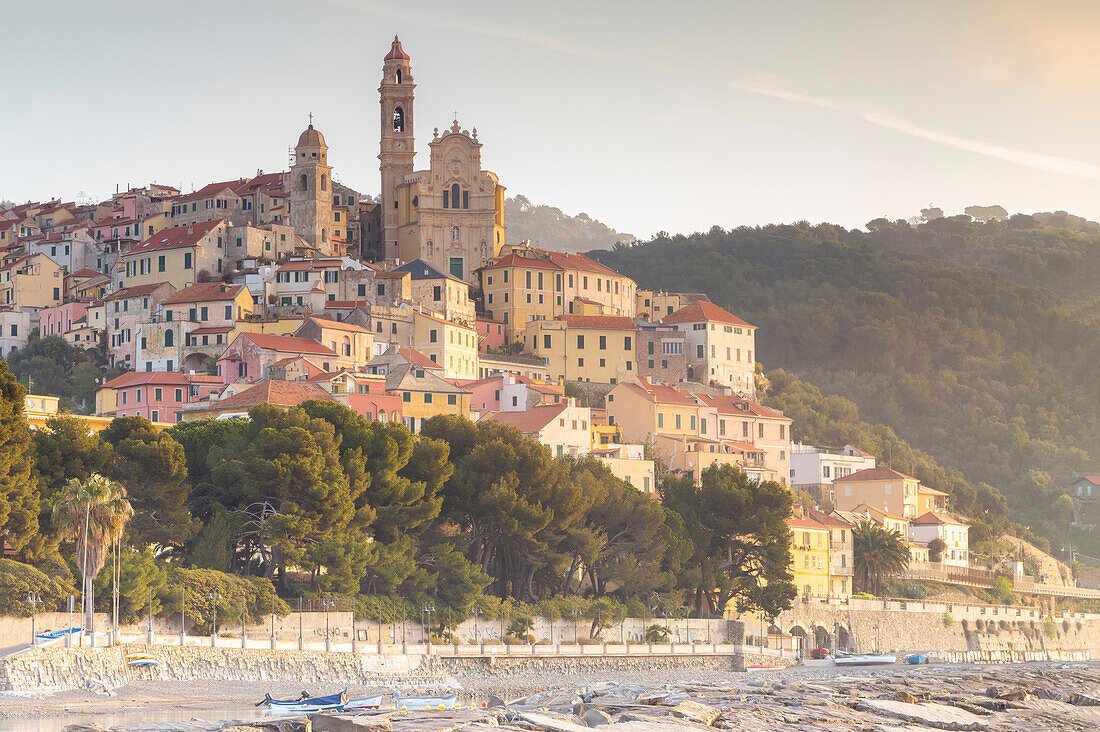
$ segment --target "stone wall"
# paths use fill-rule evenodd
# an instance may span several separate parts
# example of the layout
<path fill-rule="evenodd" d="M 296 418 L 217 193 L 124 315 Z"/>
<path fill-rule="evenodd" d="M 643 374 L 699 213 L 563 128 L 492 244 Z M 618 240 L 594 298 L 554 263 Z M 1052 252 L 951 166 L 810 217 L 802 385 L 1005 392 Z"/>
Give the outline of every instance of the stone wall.
<path fill-rule="evenodd" d="M 832 637 L 835 627 L 841 649 L 864 652 L 875 649 L 892 652 L 936 651 L 1003 651 L 1100 650 L 1100 618 L 1089 615 L 1051 618 L 1052 629 L 1043 615 L 1026 608 L 938 604 L 917 602 L 880 602 L 870 603 L 833 604 L 797 602 L 791 610 L 780 615 L 775 624 L 785 633 L 806 634 L 806 648 L 817 647 L 823 638 L 827 647 L 833 647 Z M 945 623 L 945 615 L 951 615 L 950 624 Z M 1054 630 L 1051 638 L 1045 633 L 1048 629 Z"/>
<path fill-rule="evenodd" d="M 569 674 L 602 671 L 643 671 L 666 670 L 689 671 L 732 671 L 738 669 L 740 657 L 731 646 L 729 655 L 701 655 L 603 656 L 570 657 L 558 656 L 533 657 L 515 656 L 498 656 L 467 658 L 432 658 L 432 669 L 460 678 L 467 676 L 538 674 Z"/>

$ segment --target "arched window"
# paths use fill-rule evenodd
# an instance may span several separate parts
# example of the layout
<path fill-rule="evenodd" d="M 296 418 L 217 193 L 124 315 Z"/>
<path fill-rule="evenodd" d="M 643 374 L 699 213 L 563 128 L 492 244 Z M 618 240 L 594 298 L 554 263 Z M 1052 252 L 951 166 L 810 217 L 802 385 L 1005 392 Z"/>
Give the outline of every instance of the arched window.
<path fill-rule="evenodd" d="M 321 238 L 322 242 L 326 242 L 328 241 L 327 236 L 327 230 L 324 228 L 322 228 L 321 233 Z"/>
<path fill-rule="evenodd" d="M 344 356 L 351 356 L 352 347 L 350 339 L 346 336 L 344 336 L 342 344 L 342 352 Z"/>
<path fill-rule="evenodd" d="M 456 183 L 451 186 L 450 199 L 451 197 L 451 208 L 460 208 L 460 190 L 459 185 Z"/>
<path fill-rule="evenodd" d="M 164 343 L 165 347 L 172 347 L 174 344 L 174 332 L 170 329 L 166 329 L 164 335 Z"/>
<path fill-rule="evenodd" d="M 434 245 L 432 241 L 428 241 L 426 249 L 427 251 L 427 257 L 432 258 L 434 254 Z"/>
<path fill-rule="evenodd" d="M 401 85 L 402 81 L 402 70 L 397 68 L 396 73 L 396 83 Z"/>
<path fill-rule="evenodd" d="M 300 190 L 305 192 L 308 188 L 308 178 L 307 174 L 303 173 L 300 177 Z"/>
<path fill-rule="evenodd" d="M 323 191 L 327 190 L 327 175 L 321 175 L 320 180 L 320 189 Z"/>
<path fill-rule="evenodd" d="M 379 410 L 378 417 L 378 421 L 385 423 L 387 422 L 387 413 L 383 410 Z"/>
<path fill-rule="evenodd" d="M 393 118 L 393 131 L 396 132 L 401 133 L 405 131 L 405 119 L 402 107 L 399 106 L 394 109 Z"/>

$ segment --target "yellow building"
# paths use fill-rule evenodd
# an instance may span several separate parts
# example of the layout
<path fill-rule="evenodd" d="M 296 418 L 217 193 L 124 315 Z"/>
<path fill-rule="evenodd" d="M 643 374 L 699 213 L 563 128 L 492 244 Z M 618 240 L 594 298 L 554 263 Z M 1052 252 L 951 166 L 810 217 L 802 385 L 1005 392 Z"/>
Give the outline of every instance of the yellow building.
<path fill-rule="evenodd" d="M 351 323 L 341 322 L 325 318 L 308 317 L 293 335 L 300 338 L 306 338 L 327 346 L 343 358 L 353 359 L 356 366 L 366 365 L 374 355 L 374 339 L 371 331 Z"/>
<path fill-rule="evenodd" d="M 0 305 L 17 305 L 22 308 L 45 308 L 61 305 L 64 295 L 64 270 L 46 254 L 38 253 L 19 258 L 0 268 Z"/>
<path fill-rule="evenodd" d="M 634 318 L 636 285 L 632 280 L 584 255 L 540 250 L 525 242 L 518 246 L 504 245 L 499 256 L 481 270 L 481 281 L 486 309 L 494 319 L 505 324 L 507 341 L 517 341 L 525 336 L 524 327 L 531 321 L 550 320 L 563 315 L 597 314 Z"/>
<path fill-rule="evenodd" d="M 164 229 L 119 257 L 118 267 L 119 287 L 129 287 L 164 282 L 171 283 L 177 290 L 199 281 L 202 273 L 212 278 L 218 278 L 223 271 L 226 241 L 226 223 L 220 219 Z"/>
<path fill-rule="evenodd" d="M 441 368 L 422 354 L 404 349 L 392 349 L 386 353 L 376 357 L 366 367 L 366 372 L 384 375 L 386 393 L 400 398 L 404 425 L 414 432 L 418 432 L 424 420 L 439 415 L 460 415 L 468 419 L 472 417 L 470 400 L 472 392 L 443 378 Z"/>
<path fill-rule="evenodd" d="M 59 398 L 54 396 L 27 394 L 25 397 L 24 416 L 31 430 L 49 429 L 48 420 L 61 414 L 59 410 Z M 114 417 L 65 414 L 63 415 L 78 419 L 86 425 L 89 431 L 99 432 L 109 426 Z M 168 423 L 154 422 L 153 426 L 159 430 L 166 429 L 174 425 Z M 115 408 L 112 403 L 111 412 Z"/>
<path fill-rule="evenodd" d="M 866 504 L 878 510 L 910 520 L 921 514 L 918 510 L 920 483 L 917 479 L 888 468 L 869 468 L 852 473 L 833 482 L 836 500 L 836 508 L 843 510 L 853 510 L 861 504 Z M 935 498 L 929 493 L 929 498 Z"/>
<path fill-rule="evenodd" d="M 804 515 L 800 516 L 796 515 L 786 520 L 787 525 L 791 532 L 791 548 L 793 581 L 801 597 L 805 600 L 825 598 L 829 596 L 830 556 L 830 527 Z"/>
<path fill-rule="evenodd" d="M 636 293 L 636 318 L 651 322 L 658 322 L 664 317 L 673 313 L 692 303 L 699 301 L 709 301 L 709 297 L 702 293 L 678 293 L 641 289 Z"/>
<path fill-rule="evenodd" d="M 547 369 L 552 379 L 615 384 L 632 378 L 636 373 L 635 350 L 635 324 L 631 318 L 620 316 L 599 316 L 561 315 L 552 320 L 537 320 L 526 323 L 524 343 L 528 351 L 547 360 Z"/>
<path fill-rule="evenodd" d="M 443 369 L 442 377 L 454 379 L 477 379 L 478 373 L 477 333 L 473 325 L 446 319 L 439 313 L 418 304 L 401 303 L 394 307 L 374 306 L 370 312 L 370 327 L 376 343 L 390 343 L 404 349 L 411 349 L 422 353 Z"/>

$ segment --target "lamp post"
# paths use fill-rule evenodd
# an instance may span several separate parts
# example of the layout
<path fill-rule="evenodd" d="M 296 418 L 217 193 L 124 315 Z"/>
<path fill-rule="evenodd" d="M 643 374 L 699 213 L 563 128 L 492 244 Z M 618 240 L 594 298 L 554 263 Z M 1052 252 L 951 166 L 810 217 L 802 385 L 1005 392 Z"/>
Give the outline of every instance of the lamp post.
<path fill-rule="evenodd" d="M 270 640 L 270 646 L 271 650 L 276 650 L 275 618 L 274 610 L 275 608 L 274 599 L 274 593 L 273 590 L 270 594 L 270 621 L 271 625 Z"/>
<path fill-rule="evenodd" d="M 37 605 L 43 602 L 42 598 L 38 595 L 32 592 L 27 598 L 25 602 L 31 605 L 32 609 L 32 622 L 31 645 L 32 647 L 36 645 L 37 640 L 36 623 L 36 609 Z"/>
<path fill-rule="evenodd" d="M 429 602 L 422 607 L 422 612 L 427 614 L 426 650 L 426 654 L 430 656 L 431 654 L 431 613 L 435 611 L 434 604 Z"/>
<path fill-rule="evenodd" d="M 246 630 L 246 616 L 247 612 L 246 607 L 246 599 L 242 594 L 241 603 L 241 645 L 242 649 L 247 647 Z"/>
<path fill-rule="evenodd" d="M 325 648 L 326 652 L 331 651 L 331 637 L 329 617 L 329 608 L 334 606 L 335 603 L 328 599 L 322 600 L 322 605 L 325 610 L 326 629 L 325 638 Z"/>
<path fill-rule="evenodd" d="M 575 608 L 570 611 L 573 617 L 574 643 L 574 645 L 577 645 L 579 641 L 578 638 L 578 629 L 577 624 L 578 610 Z"/>
<path fill-rule="evenodd" d="M 353 596 L 351 607 L 351 650 L 353 654 L 357 654 L 357 634 L 355 614 L 356 608 L 356 602 Z"/>
<path fill-rule="evenodd" d="M 625 606 L 621 609 L 620 628 L 620 645 L 625 645 Z"/>
<path fill-rule="evenodd" d="M 183 647 L 185 643 L 185 634 L 186 630 L 185 623 L 186 586 L 181 586 L 181 597 L 180 620 L 181 620 L 179 638 L 180 636 L 180 646 Z"/>
<path fill-rule="evenodd" d="M 478 622 L 478 618 L 481 611 L 479 606 L 475 603 L 473 608 L 474 620 L 474 641 L 480 644 L 480 640 Z"/>
<path fill-rule="evenodd" d="M 154 638 L 153 619 L 152 608 L 151 589 L 147 589 L 147 596 L 148 620 L 148 628 L 147 641 L 148 645 L 154 645 Z"/>
<path fill-rule="evenodd" d="M 221 597 L 218 592 L 207 593 L 207 599 L 212 600 L 212 623 L 211 646 L 216 648 L 217 628 L 216 622 L 217 602 Z"/>
<path fill-rule="evenodd" d="M 302 598 L 299 596 L 299 610 L 298 608 L 299 624 L 298 649 L 303 650 L 304 646 L 303 627 Z"/>

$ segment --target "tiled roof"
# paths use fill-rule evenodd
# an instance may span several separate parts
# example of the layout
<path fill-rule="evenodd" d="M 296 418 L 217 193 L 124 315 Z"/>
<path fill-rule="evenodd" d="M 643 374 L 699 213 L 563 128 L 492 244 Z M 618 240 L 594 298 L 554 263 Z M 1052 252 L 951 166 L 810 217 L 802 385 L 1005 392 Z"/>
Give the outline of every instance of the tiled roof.
<path fill-rule="evenodd" d="M 329 348 L 313 340 L 298 337 L 253 333 L 242 333 L 239 337 L 248 339 L 261 348 L 289 353 L 329 355 L 335 357 L 337 354 Z"/>
<path fill-rule="evenodd" d="M 636 326 L 632 318 L 624 316 L 603 316 L 559 315 L 555 319 L 563 322 L 570 328 L 578 328 L 628 330 L 635 330 Z"/>
<path fill-rule="evenodd" d="M 226 333 L 235 329 L 231 326 L 221 326 L 219 327 L 201 327 L 188 332 L 192 336 L 197 335 Z"/>
<path fill-rule="evenodd" d="M 661 318 L 661 323 L 682 323 L 706 321 L 713 321 L 751 328 L 755 327 L 722 308 L 710 302 L 702 301 L 697 301 Z"/>
<path fill-rule="evenodd" d="M 362 300 L 328 300 L 324 302 L 325 309 L 353 309 L 358 307 L 367 306 L 372 304 L 370 300 L 364 299 Z"/>
<path fill-rule="evenodd" d="M 1100 486 L 1100 476 L 1082 476 L 1078 482 L 1082 480 L 1087 481 L 1095 485 Z"/>
<path fill-rule="evenodd" d="M 339 330 L 358 333 L 372 333 L 370 330 L 358 325 L 325 317 L 312 316 L 307 318 L 305 322 L 313 321 L 319 326 L 323 328 Z"/>
<path fill-rule="evenodd" d="M 606 275 L 620 276 L 619 273 L 607 267 L 583 254 L 579 254 L 562 252 L 548 252 L 550 259 L 564 269 L 574 269 Z"/>
<path fill-rule="evenodd" d="M 566 404 L 533 406 L 524 411 L 510 412 L 489 412 L 482 419 L 514 426 L 526 433 L 538 432 L 559 416 L 567 408 Z"/>
<path fill-rule="evenodd" d="M 911 523 L 922 525 L 949 524 L 965 526 L 969 524 L 965 521 L 946 512 L 936 512 L 930 511 L 912 520 Z"/>
<path fill-rule="evenodd" d="M 686 394 L 663 384 L 651 383 L 639 376 L 636 383 L 624 381 L 623 385 L 653 402 L 678 404 L 686 406 L 696 406 L 696 402 Z"/>
<path fill-rule="evenodd" d="M 168 284 L 162 282 L 123 288 L 108 294 L 103 299 L 105 301 L 142 296 L 150 294 L 159 288 Z"/>
<path fill-rule="evenodd" d="M 786 521 L 787 526 L 791 528 L 826 531 L 829 527 L 811 518 L 789 517 Z"/>
<path fill-rule="evenodd" d="M 182 372 L 152 372 L 132 371 L 121 375 L 104 384 L 104 388 L 112 388 L 116 389 L 149 384 L 178 385 L 185 385 L 191 383 L 221 383 L 221 377 L 204 374 L 189 374 Z"/>
<path fill-rule="evenodd" d="M 259 190 L 270 195 L 279 195 L 285 193 L 283 186 L 283 173 L 269 173 L 258 176 L 238 185 L 234 190 L 238 195 L 247 195 Z"/>
<path fill-rule="evenodd" d="M 895 479 L 904 480 L 917 480 L 912 477 L 889 468 L 879 467 L 860 470 L 850 474 L 842 478 L 836 478 L 833 482 L 853 482 L 870 481 L 891 480 Z"/>
<path fill-rule="evenodd" d="M 330 258 L 324 258 L 320 259 L 298 260 L 289 261 L 281 266 L 276 270 L 280 272 L 287 271 L 314 271 L 338 267 L 342 266 L 342 260 Z"/>
<path fill-rule="evenodd" d="M 241 184 L 239 180 L 229 181 L 209 184 L 194 192 L 180 196 L 174 200 L 179 202 L 210 197 L 226 189 L 235 190 Z"/>
<path fill-rule="evenodd" d="M 196 245 L 201 239 L 223 222 L 220 218 L 216 220 L 169 228 L 162 230 L 129 251 L 125 256 L 151 251 Z"/>
<path fill-rule="evenodd" d="M 332 400 L 331 395 L 324 389 L 313 383 L 298 381 L 285 381 L 268 379 L 234 395 L 210 404 L 210 408 L 247 407 L 262 403 L 269 403 L 284 407 L 296 406 L 308 400 Z"/>
<path fill-rule="evenodd" d="M 85 278 L 92 277 L 102 274 L 98 272 L 89 268 L 83 268 L 70 274 L 70 277 L 77 278 Z"/>
<path fill-rule="evenodd" d="M 236 298 L 242 290 L 247 288 L 243 285 L 230 285 L 220 282 L 208 282 L 206 283 L 195 283 L 177 292 L 165 300 L 163 304 L 170 304 L 232 300 Z"/>
<path fill-rule="evenodd" d="M 489 267 L 525 267 L 535 269 L 541 269 L 562 270 L 561 266 L 549 260 L 532 257 L 523 257 L 513 252 L 500 258 L 492 263 Z"/>
<path fill-rule="evenodd" d="M 694 397 L 705 405 L 713 407 L 721 414 L 733 414 L 740 415 L 747 414 L 758 417 L 777 419 L 789 419 L 779 412 L 768 408 L 755 402 L 733 395 L 702 393 L 693 393 Z"/>
<path fill-rule="evenodd" d="M 406 348 L 398 350 L 399 355 L 406 359 L 412 365 L 427 369 L 443 369 L 441 365 L 431 360 L 428 356 L 417 350 Z"/>

